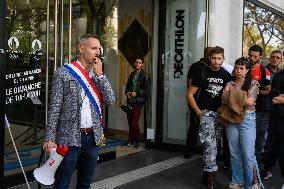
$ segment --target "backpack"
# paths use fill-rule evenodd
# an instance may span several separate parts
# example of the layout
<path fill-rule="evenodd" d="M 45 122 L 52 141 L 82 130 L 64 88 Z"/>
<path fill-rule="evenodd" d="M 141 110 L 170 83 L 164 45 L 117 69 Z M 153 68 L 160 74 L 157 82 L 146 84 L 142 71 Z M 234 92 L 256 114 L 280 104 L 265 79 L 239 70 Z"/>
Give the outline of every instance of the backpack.
<path fill-rule="evenodd" d="M 261 95 L 259 94 L 256 101 L 256 111 L 260 112 L 267 111 L 271 111 L 272 109 L 272 104 L 271 97 L 270 95 L 266 96 Z M 259 79 L 260 89 L 263 87 L 263 82 L 266 78 L 266 67 L 262 65 L 260 65 L 261 77 L 260 81 Z"/>
<path fill-rule="evenodd" d="M 261 64 L 260 67 L 261 75 L 260 84 L 261 86 L 259 87 L 262 87 L 262 81 L 266 79 L 266 67 Z"/>

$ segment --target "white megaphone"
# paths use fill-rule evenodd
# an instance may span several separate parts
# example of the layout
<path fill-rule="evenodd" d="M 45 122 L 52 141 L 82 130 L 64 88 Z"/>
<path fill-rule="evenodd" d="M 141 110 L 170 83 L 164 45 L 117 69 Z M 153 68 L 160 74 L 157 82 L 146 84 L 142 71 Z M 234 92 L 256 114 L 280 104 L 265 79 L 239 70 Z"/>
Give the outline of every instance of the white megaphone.
<path fill-rule="evenodd" d="M 44 185 L 52 185 L 54 182 L 55 181 L 54 176 L 57 169 L 63 159 L 66 155 L 68 151 L 68 147 L 65 145 L 60 145 L 55 149 L 54 147 L 51 151 L 50 157 L 44 165 L 39 168 L 36 168 L 33 173 L 35 179 L 40 183 Z"/>

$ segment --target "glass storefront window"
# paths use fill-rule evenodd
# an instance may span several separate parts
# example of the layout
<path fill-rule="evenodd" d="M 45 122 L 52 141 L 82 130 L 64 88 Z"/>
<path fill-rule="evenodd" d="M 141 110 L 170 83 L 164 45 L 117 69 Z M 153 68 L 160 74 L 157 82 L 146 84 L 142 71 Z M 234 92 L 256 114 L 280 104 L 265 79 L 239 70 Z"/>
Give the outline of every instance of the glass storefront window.
<path fill-rule="evenodd" d="M 76 60 L 77 56 L 77 38 L 88 33 L 96 33 L 100 36 L 105 56 L 112 49 L 117 49 L 117 22 L 113 19 L 117 11 L 117 0 L 111 0 L 106 1 L 100 0 L 86 1 L 52 0 L 7 0 L 6 29 L 7 29 L 8 41 L 6 73 L 6 101 L 5 110 L 9 121 L 11 125 L 11 130 L 25 171 L 32 171 L 37 165 L 44 137 L 44 131 L 46 124 L 47 107 L 50 89 L 52 81 L 52 76 L 57 67 L 64 65 L 70 60 Z M 4 176 L 11 176 L 22 173 L 12 143 L 8 130 L 6 128 L 5 133 L 4 162 Z M 70 9 L 71 11 L 71 32 L 70 29 Z"/>
<path fill-rule="evenodd" d="M 164 78 L 165 82 L 164 93 L 164 115 L 163 142 L 177 144 L 185 144 L 188 125 L 188 105 L 186 100 L 187 82 L 187 73 L 191 64 L 197 61 L 203 56 L 203 52 L 205 45 L 205 30 L 206 8 L 206 0 L 199 1 L 195 0 L 179 0 L 175 1 L 168 1 L 167 8 L 167 18 L 165 52 L 165 73 Z"/>
<path fill-rule="evenodd" d="M 45 125 L 45 50 L 46 52 L 45 34 L 41 29 L 41 23 L 46 20 L 46 4 L 38 1 L 32 3 L 28 1 L 16 1 L 8 0 L 7 5 L 6 25 L 8 40 L 7 56 L 6 75 L 6 103 L 5 110 L 10 123 L 14 139 L 18 148 L 19 153 L 24 165 L 28 170 L 34 167 L 35 162 L 37 162 L 41 146 L 40 144 L 42 139 Z M 5 138 L 5 149 L 4 162 L 5 176 L 20 172 L 20 167 L 12 144 L 11 137 L 6 129 Z"/>
<path fill-rule="evenodd" d="M 244 16 L 244 21 L 243 28 L 244 26 L 243 39 L 243 55 L 247 55 L 249 47 L 254 44 L 258 44 L 263 48 L 263 52 L 262 59 L 264 63 L 267 63 L 271 52 L 274 50 L 278 49 L 282 51 L 284 50 L 284 17 L 275 10 L 273 11 L 268 10 L 269 7 L 262 7 L 252 3 L 253 2 L 245 1 Z"/>

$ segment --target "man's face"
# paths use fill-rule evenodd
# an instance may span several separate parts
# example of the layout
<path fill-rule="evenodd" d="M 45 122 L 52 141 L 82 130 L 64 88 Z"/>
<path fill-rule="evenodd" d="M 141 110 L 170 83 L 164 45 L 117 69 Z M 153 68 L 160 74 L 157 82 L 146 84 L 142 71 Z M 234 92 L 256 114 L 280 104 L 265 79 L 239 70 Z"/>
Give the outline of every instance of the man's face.
<path fill-rule="evenodd" d="M 269 64 L 273 67 L 278 67 L 282 60 L 282 56 L 281 53 L 272 53 L 270 57 L 270 63 Z"/>
<path fill-rule="evenodd" d="M 221 54 L 212 54 L 210 58 L 210 66 L 214 71 L 218 71 L 220 68 L 224 60 L 224 56 L 221 52 Z"/>
<path fill-rule="evenodd" d="M 98 39 L 94 38 L 89 38 L 85 43 L 81 45 L 79 49 L 80 53 L 80 55 L 87 64 L 93 64 L 95 60 L 96 57 L 99 57 L 100 51 L 100 41 Z"/>
<path fill-rule="evenodd" d="M 260 58 L 261 58 L 260 52 L 253 51 L 249 51 L 249 55 L 248 53 L 249 57 L 249 59 L 252 65 L 256 65 L 255 64 L 260 62 Z"/>
<path fill-rule="evenodd" d="M 141 59 L 136 59 L 135 62 L 134 66 L 135 70 L 141 70 L 142 68 L 142 66 L 143 64 Z"/>

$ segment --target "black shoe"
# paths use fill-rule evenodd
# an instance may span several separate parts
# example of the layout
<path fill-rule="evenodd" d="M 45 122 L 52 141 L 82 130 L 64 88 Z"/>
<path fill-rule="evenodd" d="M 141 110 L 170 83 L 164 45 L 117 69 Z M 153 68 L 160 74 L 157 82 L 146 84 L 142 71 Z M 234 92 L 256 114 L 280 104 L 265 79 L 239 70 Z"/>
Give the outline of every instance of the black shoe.
<path fill-rule="evenodd" d="M 208 183 L 208 179 L 207 181 L 208 176 L 208 172 L 204 171 L 203 172 L 201 183 L 204 185 L 207 185 Z"/>
<path fill-rule="evenodd" d="M 188 152 L 187 151 L 184 155 L 185 160 L 186 159 L 190 159 L 195 153 L 192 151 Z"/>
<path fill-rule="evenodd" d="M 272 175 L 271 171 L 265 169 L 261 172 L 260 176 L 262 180 L 267 180 L 272 177 Z"/>
<path fill-rule="evenodd" d="M 203 154 L 202 147 L 197 147 L 196 150 L 196 154 L 202 155 Z"/>
<path fill-rule="evenodd" d="M 135 142 L 134 147 L 137 148 L 139 147 L 139 142 Z"/>

